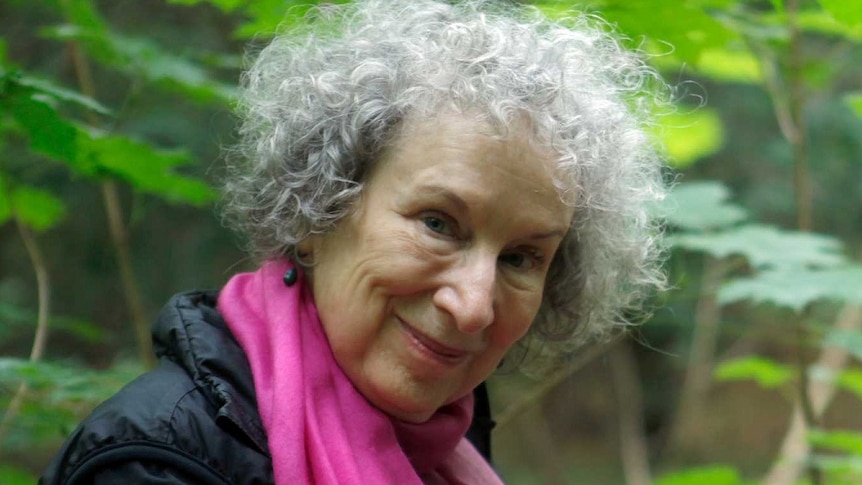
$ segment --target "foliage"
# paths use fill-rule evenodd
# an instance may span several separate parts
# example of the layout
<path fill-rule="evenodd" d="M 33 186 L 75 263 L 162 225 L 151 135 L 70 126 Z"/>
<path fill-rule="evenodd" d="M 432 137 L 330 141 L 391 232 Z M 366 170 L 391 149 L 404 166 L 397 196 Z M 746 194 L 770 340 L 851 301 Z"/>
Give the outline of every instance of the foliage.
<path fill-rule="evenodd" d="M 4 483 L 8 485 L 29 485 L 34 483 L 35 477 L 26 471 L 12 466 L 0 465 L 0 474 L 4 479 Z"/>
<path fill-rule="evenodd" d="M 699 484 L 722 485 L 743 485 L 746 483 L 741 478 L 737 470 L 730 466 L 725 466 L 720 465 L 698 468 L 681 470 L 663 476 L 655 482 L 655 485 L 692 485 Z"/>
<path fill-rule="evenodd" d="M 89 410 L 115 393 L 124 385 L 143 371 L 139 362 L 119 362 L 107 370 L 95 370 L 70 362 L 31 362 L 23 359 L 1 358 L 0 363 L 0 387 L 10 388 L 19 383 L 27 383 L 29 399 L 17 420 L 17 424 L 5 437 L 4 447 L 13 448 L 35 447 L 41 443 L 54 441 L 58 433 L 64 436 L 71 432 Z M 0 402 L 4 408 L 9 404 L 5 396 Z"/>
<path fill-rule="evenodd" d="M 754 380 L 761 386 L 765 388 L 773 388 L 781 386 L 787 383 L 792 378 L 792 370 L 788 366 L 780 364 L 772 360 L 757 356 L 756 355 L 725 362 L 716 369 L 716 378 L 723 381 L 744 380 Z"/>

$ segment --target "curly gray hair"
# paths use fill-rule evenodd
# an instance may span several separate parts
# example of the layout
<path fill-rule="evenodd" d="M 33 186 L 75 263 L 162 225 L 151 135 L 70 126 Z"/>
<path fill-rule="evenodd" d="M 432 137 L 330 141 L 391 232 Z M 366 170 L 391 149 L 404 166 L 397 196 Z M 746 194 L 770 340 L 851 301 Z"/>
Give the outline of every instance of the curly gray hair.
<path fill-rule="evenodd" d="M 277 35 L 256 57 L 243 79 L 238 108 L 241 140 L 228 157 L 228 172 L 224 189 L 224 210 L 227 222 L 248 238 L 251 252 L 262 258 L 297 257 L 297 245 L 311 234 L 327 232 L 344 216 L 363 189 L 364 177 L 383 150 L 392 144 L 406 118 L 431 116 L 449 109 L 482 113 L 485 121 L 502 132 L 516 119 L 527 118 L 534 142 L 550 147 L 557 156 L 560 195 L 576 207 L 573 223 L 551 265 L 539 314 L 520 348 L 539 347 L 544 356 L 559 356 L 628 322 L 627 318 L 651 291 L 664 285 L 660 264 L 659 229 L 648 208 L 665 195 L 661 160 L 645 131 L 656 99 L 664 99 L 668 89 L 637 55 L 625 50 L 600 20 L 583 14 L 559 23 L 547 20 L 536 9 L 494 6 L 482 0 L 453 5 L 433 0 L 366 0 L 345 6 L 314 9 L 319 18 L 305 27 Z"/>

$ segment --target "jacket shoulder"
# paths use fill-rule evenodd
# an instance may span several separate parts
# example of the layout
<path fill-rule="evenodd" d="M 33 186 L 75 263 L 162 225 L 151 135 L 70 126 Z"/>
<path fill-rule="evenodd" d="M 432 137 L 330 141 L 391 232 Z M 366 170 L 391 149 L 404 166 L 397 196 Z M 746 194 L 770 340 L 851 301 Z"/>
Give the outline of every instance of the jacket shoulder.
<path fill-rule="evenodd" d="M 53 484 L 93 483 L 96 475 L 112 469 L 151 471 L 157 469 L 171 475 L 188 477 L 188 483 L 244 483 L 250 470 L 233 462 L 242 456 L 256 455 L 251 449 L 245 453 L 239 453 L 239 447 L 246 448 L 233 434 L 225 432 L 217 408 L 206 396 L 185 371 L 170 360 L 162 359 L 158 368 L 137 378 L 111 398 L 95 408 L 90 416 L 80 424 L 54 459 L 40 483 Z M 258 453 L 259 469 L 267 470 L 267 457 Z M 135 477 L 129 477 L 128 483 L 136 483 Z"/>

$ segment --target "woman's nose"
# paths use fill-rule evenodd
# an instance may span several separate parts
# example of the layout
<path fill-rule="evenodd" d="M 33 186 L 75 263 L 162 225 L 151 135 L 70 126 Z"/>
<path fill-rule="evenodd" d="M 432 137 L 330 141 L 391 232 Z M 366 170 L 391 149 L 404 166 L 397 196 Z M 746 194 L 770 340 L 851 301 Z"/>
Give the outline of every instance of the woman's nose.
<path fill-rule="evenodd" d="M 495 316 L 494 304 L 496 289 L 497 270 L 496 257 L 488 256 L 479 256 L 471 258 L 466 258 L 455 267 L 451 268 L 448 280 L 435 292 L 434 299 L 435 305 L 450 314 L 459 330 L 465 333 L 471 334 L 479 332 L 493 323 Z"/>

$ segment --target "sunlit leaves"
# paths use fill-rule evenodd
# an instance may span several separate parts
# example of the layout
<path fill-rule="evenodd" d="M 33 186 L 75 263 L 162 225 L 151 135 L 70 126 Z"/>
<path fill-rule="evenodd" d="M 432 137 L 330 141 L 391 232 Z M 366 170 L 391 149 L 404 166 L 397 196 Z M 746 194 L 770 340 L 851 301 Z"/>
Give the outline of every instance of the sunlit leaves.
<path fill-rule="evenodd" d="M 784 12 L 784 0 L 770 0 L 773 5 L 774 8 L 777 12 L 782 13 Z"/>
<path fill-rule="evenodd" d="M 721 381 L 754 381 L 764 388 L 775 388 L 783 385 L 792 379 L 793 373 L 788 366 L 760 356 L 750 356 L 722 362 L 715 370 L 715 378 Z"/>
<path fill-rule="evenodd" d="M 848 26 L 854 27 L 862 24 L 862 2 L 847 0 L 818 0 L 821 5 L 835 20 Z"/>
<path fill-rule="evenodd" d="M 856 41 L 862 41 L 862 25 L 851 26 L 846 23 L 839 22 L 831 15 L 826 12 L 819 10 L 810 10 L 801 12 L 798 17 L 800 27 L 805 30 L 843 38 Z"/>
<path fill-rule="evenodd" d="M 680 0 L 657 2 L 641 2 L 619 1 L 602 10 L 603 15 L 630 35 L 635 34 L 638 38 L 643 36 L 660 51 L 663 51 L 656 43 L 665 44 L 664 51 L 669 45 L 673 50 L 673 56 L 686 62 L 697 63 L 703 50 L 721 48 L 738 36 L 735 32 L 727 28 L 707 13 L 705 9 L 696 2 Z"/>
<path fill-rule="evenodd" d="M 285 31 L 306 20 L 306 15 L 314 5 L 323 3 L 332 4 L 345 4 L 351 2 L 347 0 L 256 0 L 247 4 L 243 11 L 249 19 L 237 29 L 236 35 L 241 38 L 248 38 L 271 35 L 279 31 Z"/>
<path fill-rule="evenodd" d="M 828 485 L 858 485 L 862 479 L 862 457 L 854 456 L 842 456 L 813 454 L 809 459 L 813 466 L 827 473 L 828 481 Z"/>
<path fill-rule="evenodd" d="M 862 455 L 862 433 L 854 431 L 838 430 L 839 431 L 811 430 L 808 434 L 809 443 L 815 446 L 858 455 Z"/>
<path fill-rule="evenodd" d="M 760 61 L 747 50 L 724 48 L 726 49 L 706 49 L 701 52 L 700 58 L 696 66 L 696 72 L 718 81 L 748 83 L 758 83 L 762 81 L 762 72 Z"/>
<path fill-rule="evenodd" d="M 691 231 L 703 231 L 731 226 L 743 221 L 747 218 L 747 213 L 743 208 L 729 201 L 730 193 L 726 186 L 716 181 L 696 181 L 683 183 L 674 187 L 664 205 L 665 217 L 669 224 L 681 229 Z"/>
<path fill-rule="evenodd" d="M 820 450 L 809 460 L 818 468 L 829 473 L 830 477 L 829 483 L 858 483 L 862 476 L 862 433 L 849 430 L 838 430 L 830 431 L 818 429 L 808 431 L 807 435 L 808 443 Z"/>
<path fill-rule="evenodd" d="M 850 367 L 839 372 L 837 376 L 830 374 L 828 379 L 835 383 L 841 388 L 854 394 L 858 399 L 862 399 L 862 371 L 851 368 Z"/>
<path fill-rule="evenodd" d="M 717 485 L 742 485 L 746 483 L 741 478 L 738 471 L 732 467 L 721 465 L 695 468 L 676 471 L 665 475 L 655 481 L 653 485 L 700 485 L 704 484 Z"/>
<path fill-rule="evenodd" d="M 858 116 L 862 117 L 862 93 L 852 93 L 845 96 L 844 100 Z"/>
<path fill-rule="evenodd" d="M 683 113 L 675 113 L 662 117 L 658 134 L 664 145 L 671 164 L 678 168 L 685 168 L 700 159 L 717 151 L 723 143 L 723 128 L 716 112 L 710 109 L 703 108 L 695 111 Z"/>
<path fill-rule="evenodd" d="M 784 268 L 760 272 L 750 277 L 734 279 L 719 290 L 719 301 L 724 304 L 747 300 L 757 303 L 767 303 L 777 306 L 799 311 L 815 301 L 824 300 L 835 300 L 862 304 L 862 266 L 855 265 L 814 270 L 799 268 Z"/>

